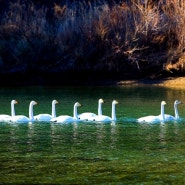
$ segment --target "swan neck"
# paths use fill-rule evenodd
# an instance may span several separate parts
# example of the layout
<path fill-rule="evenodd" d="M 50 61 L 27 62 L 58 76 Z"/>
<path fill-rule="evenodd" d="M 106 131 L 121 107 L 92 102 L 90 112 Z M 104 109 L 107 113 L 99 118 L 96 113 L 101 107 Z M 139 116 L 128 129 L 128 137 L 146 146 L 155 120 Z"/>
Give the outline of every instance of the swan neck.
<path fill-rule="evenodd" d="M 115 104 L 112 104 L 112 120 L 116 121 L 116 113 Z"/>
<path fill-rule="evenodd" d="M 101 116 L 102 114 L 102 103 L 99 103 L 98 106 L 98 116 Z"/>
<path fill-rule="evenodd" d="M 51 114 L 54 119 L 56 116 L 56 112 L 55 103 L 52 103 L 52 113 Z"/>
<path fill-rule="evenodd" d="M 179 119 L 179 115 L 177 107 L 177 104 L 174 105 L 175 114 L 175 118 L 178 119 Z"/>
<path fill-rule="evenodd" d="M 161 114 L 162 120 L 165 120 L 164 109 L 164 105 L 161 104 Z"/>
<path fill-rule="evenodd" d="M 12 117 L 15 116 L 15 107 L 13 101 L 11 104 L 11 115 Z"/>
<path fill-rule="evenodd" d="M 29 108 L 29 116 L 30 120 L 34 120 L 33 111 L 33 105 L 34 104 L 30 103 Z"/>
<path fill-rule="evenodd" d="M 75 106 L 74 104 L 73 117 L 76 119 L 78 119 L 77 108 L 76 104 Z"/>

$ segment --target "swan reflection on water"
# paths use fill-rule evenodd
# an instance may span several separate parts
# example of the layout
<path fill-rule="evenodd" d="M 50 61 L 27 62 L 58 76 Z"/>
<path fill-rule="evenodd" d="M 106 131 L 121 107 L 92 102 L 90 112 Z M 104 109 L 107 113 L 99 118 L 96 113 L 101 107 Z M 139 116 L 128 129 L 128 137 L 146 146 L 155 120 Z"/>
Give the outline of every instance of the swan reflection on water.
<path fill-rule="evenodd" d="M 102 145 L 102 146 L 106 144 L 110 145 L 110 147 L 115 147 L 116 143 L 117 142 L 119 137 L 119 133 L 117 129 L 117 125 L 115 124 L 100 124 L 96 123 L 94 124 L 88 123 L 84 125 L 83 123 L 60 124 L 56 124 L 52 123 L 51 126 L 51 138 L 52 144 L 58 144 L 62 145 L 67 142 L 71 144 L 71 143 L 75 143 L 79 145 L 84 142 L 89 143 L 97 143 L 98 145 Z"/>

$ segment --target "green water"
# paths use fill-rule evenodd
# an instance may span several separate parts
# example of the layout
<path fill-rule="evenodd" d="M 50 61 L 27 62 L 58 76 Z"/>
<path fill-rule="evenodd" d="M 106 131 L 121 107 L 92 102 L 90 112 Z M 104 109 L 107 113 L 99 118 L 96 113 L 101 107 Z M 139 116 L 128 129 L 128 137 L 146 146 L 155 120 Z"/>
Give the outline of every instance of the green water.
<path fill-rule="evenodd" d="M 28 88 L 0 88 L 0 113 L 5 113 L 10 114 L 10 101 L 13 99 L 19 100 L 19 104 L 15 106 L 16 114 L 23 114 L 28 115 L 28 105 L 31 100 L 35 100 L 39 103 L 34 108 L 34 114 L 51 112 L 51 101 L 56 98 L 60 103 L 56 106 L 57 115 L 64 114 L 72 115 L 73 105 L 77 100 L 84 106 L 79 108 L 78 113 L 89 111 L 97 113 L 98 98 L 103 98 L 105 102 L 103 105 L 103 114 L 111 115 L 111 103 L 114 98 L 119 101 L 116 110 L 118 120 L 116 124 L 97 124 L 93 123 L 61 124 L 40 123 L 18 124 L 0 123 L 0 184 L 130 184 L 184 184 L 185 180 L 185 121 L 167 123 L 165 124 L 139 124 L 135 122 L 135 119 L 144 115 L 155 114 L 159 114 L 160 110 L 160 102 L 164 99 L 167 103 L 165 109 L 166 113 L 174 114 L 173 105 L 174 100 L 178 99 L 185 102 L 184 89 L 171 89 L 144 87 L 63 87 L 41 88 L 43 87 L 32 87 Z M 184 104 L 179 106 L 179 113 L 181 117 L 185 118 Z"/>

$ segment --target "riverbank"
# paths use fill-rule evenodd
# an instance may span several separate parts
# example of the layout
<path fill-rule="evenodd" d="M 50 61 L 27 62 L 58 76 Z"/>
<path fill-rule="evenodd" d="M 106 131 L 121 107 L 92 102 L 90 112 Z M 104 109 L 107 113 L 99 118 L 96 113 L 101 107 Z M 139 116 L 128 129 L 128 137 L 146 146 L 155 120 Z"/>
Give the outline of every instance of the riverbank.
<path fill-rule="evenodd" d="M 155 80 L 151 79 L 147 79 L 133 80 L 125 80 L 117 82 L 117 85 L 124 86 L 159 86 L 173 88 L 184 88 L 185 90 L 185 77 L 167 77 L 169 78 L 156 79 L 158 80 L 154 79 Z"/>

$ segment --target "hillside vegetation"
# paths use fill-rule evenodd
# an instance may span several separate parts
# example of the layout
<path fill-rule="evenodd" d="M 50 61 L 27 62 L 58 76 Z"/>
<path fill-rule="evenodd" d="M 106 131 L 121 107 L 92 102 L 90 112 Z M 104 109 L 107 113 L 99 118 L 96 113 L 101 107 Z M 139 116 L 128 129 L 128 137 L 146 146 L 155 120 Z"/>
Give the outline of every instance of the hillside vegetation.
<path fill-rule="evenodd" d="M 160 0 L 156 1 L 148 0 L 109 1 L 101 0 L 87 1 L 83 0 L 75 1 L 24 1 L 22 0 L 6 1 L 0 0 L 0 8 L 1 14 L 0 25 L 0 66 L 1 84 L 6 76 L 19 77 L 24 81 L 22 77 L 31 77 L 28 82 L 45 83 L 45 79 L 62 81 L 73 80 L 115 80 L 148 77 L 154 78 L 164 76 L 180 76 L 184 74 L 185 67 L 185 2 L 178 0 Z M 76 75 L 75 79 L 71 75 Z M 48 74 L 51 77 L 47 78 Z"/>

